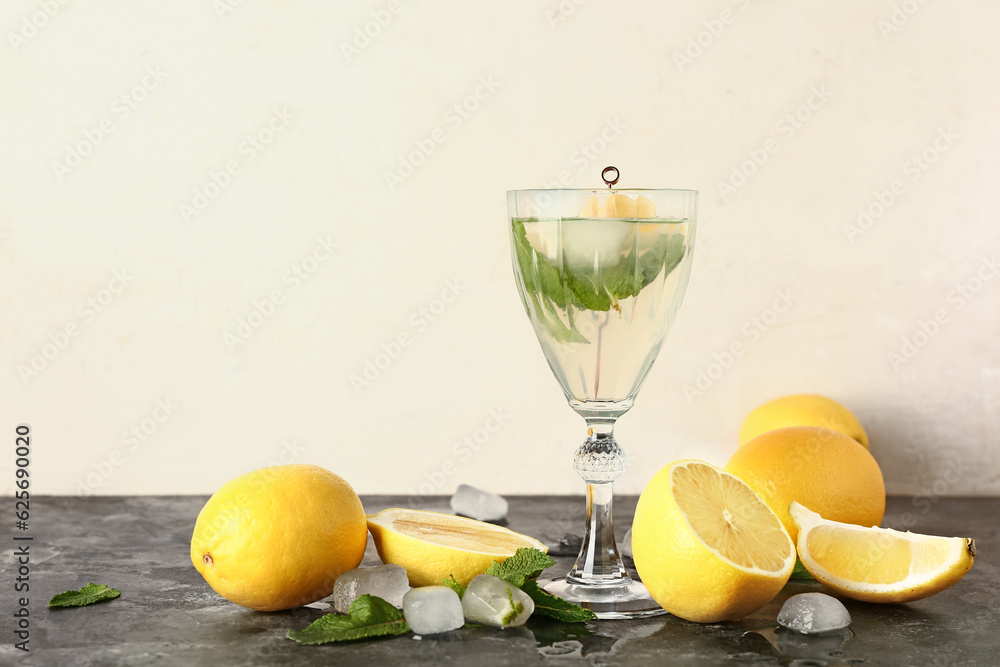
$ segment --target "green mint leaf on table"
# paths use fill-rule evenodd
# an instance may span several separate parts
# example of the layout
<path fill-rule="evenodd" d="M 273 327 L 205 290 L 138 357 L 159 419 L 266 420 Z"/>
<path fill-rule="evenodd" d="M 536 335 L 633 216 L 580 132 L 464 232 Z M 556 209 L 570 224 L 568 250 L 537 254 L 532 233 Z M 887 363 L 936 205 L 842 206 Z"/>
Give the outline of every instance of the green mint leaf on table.
<path fill-rule="evenodd" d="M 120 591 L 104 585 L 90 583 L 77 591 L 68 591 L 56 595 L 52 597 L 48 604 L 49 607 L 73 607 L 84 606 L 114 599 L 120 596 Z"/>
<path fill-rule="evenodd" d="M 455 591 L 458 595 L 460 599 L 463 597 L 466 589 L 466 587 L 461 584 L 455 579 L 453 575 L 448 575 L 450 576 L 443 580 L 443 585 L 448 587 Z"/>
<path fill-rule="evenodd" d="M 535 605 L 534 615 L 545 616 L 561 621 L 571 623 L 597 619 L 593 612 L 544 591 L 535 580 L 544 569 L 555 565 L 555 561 L 549 556 L 537 550 L 528 548 L 519 548 L 515 554 L 501 563 L 494 561 L 485 573 L 496 576 L 510 584 L 515 585 L 531 597 Z"/>
<path fill-rule="evenodd" d="M 493 575 L 516 587 L 521 588 L 526 580 L 535 579 L 545 569 L 555 565 L 555 561 L 545 553 L 533 548 L 519 548 L 514 555 L 501 562 L 494 561 L 487 569 L 485 574 Z"/>
<path fill-rule="evenodd" d="M 376 637 L 402 634 L 411 631 L 404 619 L 402 612 L 381 598 L 366 594 L 361 596 L 350 606 L 348 615 L 326 614 L 301 631 L 289 631 L 286 637 L 302 644 L 314 645 L 342 641 L 348 641 Z"/>
<path fill-rule="evenodd" d="M 535 604 L 533 615 L 544 616 L 568 623 L 575 623 L 597 619 L 596 615 L 591 611 L 549 593 L 543 589 L 533 580 L 527 580 L 520 589 L 529 595 Z"/>
<path fill-rule="evenodd" d="M 798 580 L 815 580 L 815 578 L 805 567 L 800 560 L 797 559 L 790 578 Z"/>

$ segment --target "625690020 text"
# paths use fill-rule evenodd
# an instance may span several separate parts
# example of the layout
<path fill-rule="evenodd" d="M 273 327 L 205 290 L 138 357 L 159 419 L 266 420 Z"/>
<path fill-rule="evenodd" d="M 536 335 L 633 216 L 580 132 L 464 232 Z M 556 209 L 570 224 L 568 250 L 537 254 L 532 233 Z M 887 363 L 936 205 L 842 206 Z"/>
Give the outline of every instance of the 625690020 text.
<path fill-rule="evenodd" d="M 30 516 L 30 427 L 24 424 L 16 426 L 16 437 L 14 451 L 14 484 L 16 488 L 14 496 L 14 510 L 15 524 L 12 572 L 15 608 L 12 615 L 15 619 L 14 633 L 16 638 L 14 648 L 29 652 L 30 613 L 28 593 L 30 589 L 30 544 L 33 538 L 28 532 Z"/>

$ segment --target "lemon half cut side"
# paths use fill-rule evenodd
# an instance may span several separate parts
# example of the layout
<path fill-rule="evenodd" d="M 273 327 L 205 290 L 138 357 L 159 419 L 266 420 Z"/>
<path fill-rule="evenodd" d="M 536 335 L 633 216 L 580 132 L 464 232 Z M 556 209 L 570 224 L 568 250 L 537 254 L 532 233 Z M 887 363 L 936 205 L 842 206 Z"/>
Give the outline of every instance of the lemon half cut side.
<path fill-rule="evenodd" d="M 632 528 L 633 557 L 639 574 L 652 597 L 667 611 L 687 620 L 706 623 L 738 619 L 756 611 L 773 599 L 790 577 L 795 561 L 795 550 L 789 535 L 775 514 L 748 486 L 733 475 L 702 461 L 684 460 L 670 464 L 654 476 L 641 495 Z"/>
<path fill-rule="evenodd" d="M 441 584 L 443 579 L 453 575 L 460 584 L 466 585 L 476 576 L 483 573 L 494 560 L 502 562 L 508 557 L 513 556 L 519 548 L 533 548 L 546 553 L 548 549 L 542 542 L 500 526 L 454 515 L 411 509 L 391 508 L 367 517 L 368 527 L 382 562 L 403 566 L 407 571 L 410 585 L 416 587 Z"/>

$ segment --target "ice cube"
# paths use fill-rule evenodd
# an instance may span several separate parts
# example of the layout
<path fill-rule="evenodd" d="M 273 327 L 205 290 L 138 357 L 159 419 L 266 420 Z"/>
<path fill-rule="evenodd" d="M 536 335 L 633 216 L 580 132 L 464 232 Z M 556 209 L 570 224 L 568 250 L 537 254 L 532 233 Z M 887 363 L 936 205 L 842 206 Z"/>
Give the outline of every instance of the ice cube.
<path fill-rule="evenodd" d="M 616 265 L 631 247 L 636 224 L 617 220 L 585 220 L 566 220 L 562 221 L 561 238 L 565 262 L 573 271 L 589 273 L 608 269 Z"/>
<path fill-rule="evenodd" d="M 483 574 L 475 577 L 470 583 L 462 599 L 463 614 L 467 620 L 497 627 L 516 627 L 524 624 L 534 610 L 534 604 L 531 598 L 517 587 L 508 584 L 495 576 Z"/>
<path fill-rule="evenodd" d="M 631 531 L 631 526 L 626 532 L 621 542 L 620 549 L 621 555 L 626 556 L 631 559 L 633 556 L 632 552 Z"/>
<path fill-rule="evenodd" d="M 817 634 L 832 633 L 842 630 L 850 625 L 851 619 L 847 610 L 840 601 L 826 594 L 813 592 L 798 594 L 791 597 L 785 602 L 778 614 L 777 620 L 780 625 L 789 629 L 805 634 Z"/>
<path fill-rule="evenodd" d="M 335 582 L 333 595 L 336 612 L 347 613 L 351 604 L 361 595 L 368 594 L 382 598 L 398 608 L 402 605 L 404 594 L 410 590 L 406 570 L 398 565 L 390 564 L 376 567 L 359 568 L 343 573 Z"/>
<path fill-rule="evenodd" d="M 463 606 L 458 594 L 453 590 L 445 586 L 429 586 L 412 589 L 403 596 L 402 606 L 405 621 L 414 633 L 418 635 L 442 633 L 457 629 L 464 625 Z"/>
<path fill-rule="evenodd" d="M 482 521 L 498 521 L 506 517 L 508 510 L 508 503 L 503 497 L 465 484 L 460 484 L 450 501 L 451 508 L 456 513 Z"/>

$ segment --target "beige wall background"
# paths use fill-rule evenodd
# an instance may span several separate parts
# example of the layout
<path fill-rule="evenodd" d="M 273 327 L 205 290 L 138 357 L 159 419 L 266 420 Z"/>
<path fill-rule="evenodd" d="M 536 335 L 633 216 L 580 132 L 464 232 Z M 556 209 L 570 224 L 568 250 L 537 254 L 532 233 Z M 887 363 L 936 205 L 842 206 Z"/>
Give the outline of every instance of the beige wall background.
<path fill-rule="evenodd" d="M 684 456 L 725 463 L 745 413 L 764 400 L 795 391 L 825 393 L 852 408 L 867 427 L 889 489 L 925 505 L 940 496 L 1000 493 L 1000 224 L 1000 40 L 1000 5 L 986 0 L 805 3 L 781 0 L 686 2 L 552 0 L 535 2 L 190 0 L 149 3 L 10 0 L 4 3 L 0 49 L 0 334 L 7 363 L 0 374 L 0 423 L 8 441 L 0 492 L 12 493 L 15 425 L 31 425 L 33 491 L 57 494 L 207 494 L 237 474 L 275 462 L 311 462 L 333 469 L 364 493 L 449 493 L 462 481 L 510 495 L 582 492 L 569 459 L 586 433 L 549 372 L 515 292 L 505 225 L 504 191 L 543 186 L 595 187 L 604 165 L 619 166 L 622 186 L 695 188 L 702 192 L 692 280 L 678 320 L 634 407 L 616 431 L 632 462 L 616 489 L 637 494 L 660 466 Z"/>

